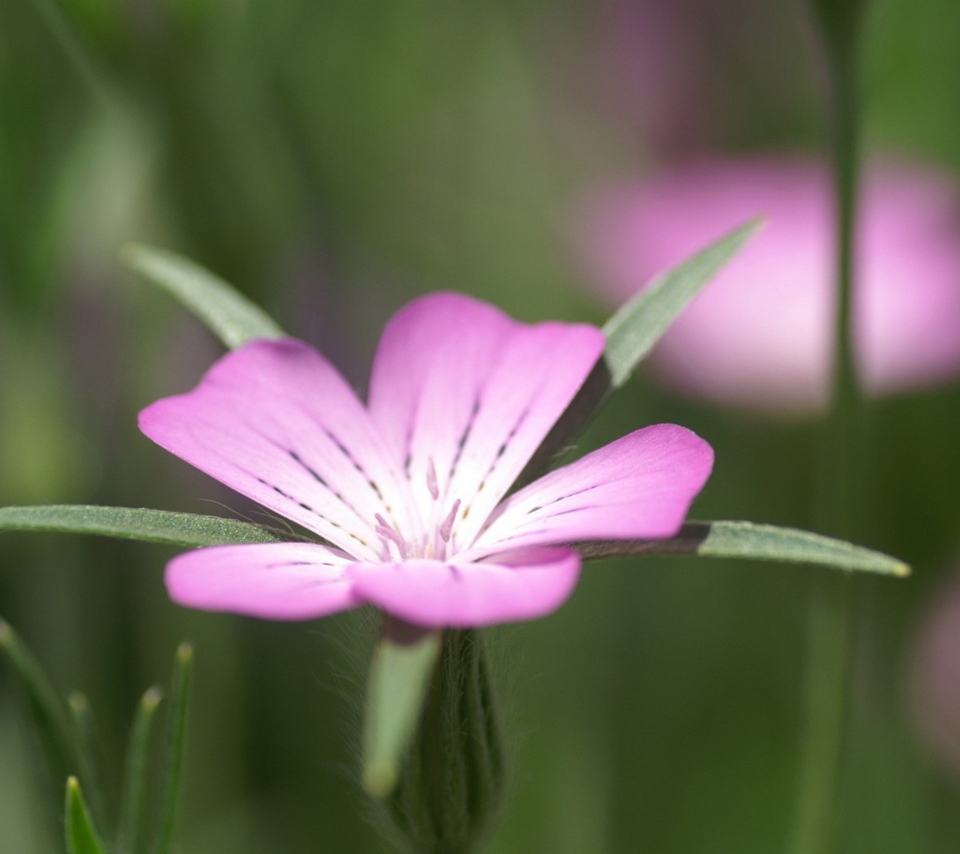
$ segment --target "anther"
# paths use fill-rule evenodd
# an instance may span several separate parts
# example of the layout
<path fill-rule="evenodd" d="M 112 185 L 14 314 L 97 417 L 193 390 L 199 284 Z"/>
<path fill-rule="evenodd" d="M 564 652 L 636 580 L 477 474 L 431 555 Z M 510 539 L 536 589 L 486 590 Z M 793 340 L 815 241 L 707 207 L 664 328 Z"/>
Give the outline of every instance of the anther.
<path fill-rule="evenodd" d="M 433 499 L 437 500 L 439 496 L 439 492 L 435 465 L 432 456 L 428 458 L 428 465 L 426 475 L 427 487 Z"/>
<path fill-rule="evenodd" d="M 439 531 L 441 539 L 445 542 L 449 542 L 455 518 L 461 504 L 461 500 L 457 498 L 449 514 L 440 527 Z"/>

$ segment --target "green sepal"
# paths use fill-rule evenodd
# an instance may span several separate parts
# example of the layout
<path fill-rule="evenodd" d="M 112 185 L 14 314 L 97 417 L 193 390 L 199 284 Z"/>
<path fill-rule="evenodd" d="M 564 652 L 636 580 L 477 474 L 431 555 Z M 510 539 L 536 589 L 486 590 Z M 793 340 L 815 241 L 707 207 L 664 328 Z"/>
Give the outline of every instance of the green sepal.
<path fill-rule="evenodd" d="M 850 571 L 859 571 L 902 577 L 910 575 L 910 567 L 902 561 L 879 552 L 836 539 L 797 529 L 740 521 L 687 522 L 676 537 L 658 540 L 606 541 L 587 541 L 570 544 L 586 559 L 644 554 L 677 555 L 802 563 Z"/>
<path fill-rule="evenodd" d="M 284 338 L 287 333 L 262 309 L 226 282 L 196 263 L 172 252 L 138 244 L 130 244 L 123 248 L 122 259 L 128 267 L 171 294 L 199 319 L 230 349 L 236 349 L 253 340 Z"/>
<path fill-rule="evenodd" d="M 384 803 L 393 828 L 408 850 L 433 854 L 471 854 L 478 851 L 496 823 L 506 787 L 506 770 L 497 704 L 486 661 L 486 654 L 480 630 L 444 630 L 440 655 L 427 688 L 423 711 L 406 755 L 395 790 Z"/>
<path fill-rule="evenodd" d="M 77 778 L 71 776 L 67 781 L 66 792 L 65 823 L 65 837 L 67 854 L 107 854 L 107 850 L 101 841 L 96 831 L 82 794 Z"/>
<path fill-rule="evenodd" d="M 602 328 L 607 341 L 604 353 L 574 398 L 542 442 L 514 484 L 514 490 L 534 480 L 574 443 L 610 395 L 624 384 L 686 306 L 755 233 L 764 223 L 756 218 L 739 227 L 654 280 L 613 315 Z"/>
<path fill-rule="evenodd" d="M 255 524 L 225 518 L 140 508 L 107 507 L 91 505 L 38 505 L 0 508 L 0 530 L 14 530 L 89 534 L 188 547 L 199 547 L 215 545 L 276 542 L 294 538 Z"/>
<path fill-rule="evenodd" d="M 763 220 L 755 219 L 739 227 L 656 279 L 617 311 L 602 328 L 607 340 L 603 358 L 610 373 L 611 388 L 616 389 L 622 386 L 688 304 L 701 290 L 762 226 Z"/>
<path fill-rule="evenodd" d="M 386 631 L 373 651 L 365 705 L 362 743 L 362 781 L 365 789 L 372 797 L 383 797 L 392 792 L 398 780 L 403 759 L 421 715 L 425 694 L 441 648 L 442 632 L 419 630 L 386 617 Z"/>

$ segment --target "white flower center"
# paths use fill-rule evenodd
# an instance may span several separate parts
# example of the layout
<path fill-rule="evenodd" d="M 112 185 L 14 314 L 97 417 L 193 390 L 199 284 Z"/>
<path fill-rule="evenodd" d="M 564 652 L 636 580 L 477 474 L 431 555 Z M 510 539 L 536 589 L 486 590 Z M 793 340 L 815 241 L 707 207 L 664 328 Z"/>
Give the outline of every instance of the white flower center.
<path fill-rule="evenodd" d="M 375 530 L 383 544 L 382 560 L 434 559 L 443 561 L 452 555 L 451 539 L 456 518 L 461 505 L 460 498 L 454 500 L 449 511 L 439 524 L 428 525 L 428 530 L 419 538 L 405 537 L 394 524 L 389 523 L 380 513 L 375 514 L 376 525 Z M 431 516 L 435 521 L 439 516 L 437 504 L 441 499 L 434 462 L 432 456 L 428 461 L 426 476 L 427 489 L 435 504 Z"/>

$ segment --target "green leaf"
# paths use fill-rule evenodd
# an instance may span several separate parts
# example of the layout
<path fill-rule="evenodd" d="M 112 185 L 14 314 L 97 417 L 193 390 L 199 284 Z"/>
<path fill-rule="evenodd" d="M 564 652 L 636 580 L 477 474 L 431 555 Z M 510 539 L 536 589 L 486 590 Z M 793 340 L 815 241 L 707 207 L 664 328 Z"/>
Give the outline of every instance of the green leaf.
<path fill-rule="evenodd" d="M 592 541 L 572 544 L 585 559 L 643 554 L 694 555 L 703 557 L 736 558 L 752 560 L 804 563 L 851 571 L 860 571 L 903 577 L 910 575 L 910 567 L 896 558 L 840 540 L 801 530 L 741 521 L 717 521 L 713 522 L 687 522 L 677 537 L 661 540 L 613 541 Z"/>
<path fill-rule="evenodd" d="M 607 342 L 604 359 L 610 372 L 612 388 L 619 388 L 628 378 L 686 306 L 762 225 L 762 219 L 749 221 L 658 278 L 618 310 L 603 327 Z"/>
<path fill-rule="evenodd" d="M 67 781 L 65 827 L 66 846 L 68 854 L 107 854 L 107 850 L 101 841 L 95 829 L 76 778 L 71 776 Z"/>
<path fill-rule="evenodd" d="M 26 691 L 37 724 L 45 738 L 55 749 L 59 760 L 68 771 L 75 773 L 79 771 L 78 755 L 79 751 L 75 730 L 62 702 L 46 676 L 39 663 L 14 630 L 5 620 L 0 619 L 0 649 L 12 664 Z"/>
<path fill-rule="evenodd" d="M 152 686 L 145 693 L 140 701 L 131 731 L 126 757 L 117 836 L 117 849 L 120 853 L 139 851 L 142 832 L 142 816 L 149 770 L 148 755 L 150 738 L 156 711 L 163 697 L 161 689 L 157 686 Z"/>
<path fill-rule="evenodd" d="M 224 518 L 156 510 L 82 505 L 41 505 L 0 508 L 0 530 L 17 530 L 93 534 L 148 542 L 163 543 L 187 547 L 198 547 L 226 544 L 274 542 L 290 538 L 258 525 Z"/>
<path fill-rule="evenodd" d="M 214 274 L 193 262 L 172 252 L 137 244 L 131 244 L 123 248 L 122 259 L 128 267 L 167 291 L 210 328 L 229 349 L 236 349 L 252 340 L 283 338 L 287 335 L 276 322 L 262 309 Z"/>
<path fill-rule="evenodd" d="M 738 228 L 656 279 L 612 316 L 603 328 L 607 340 L 604 354 L 567 408 L 544 439 L 512 487 L 516 490 L 537 478 L 562 454 L 566 452 L 613 391 L 621 387 L 685 307 L 761 226 L 762 220 L 753 220 Z"/>
<path fill-rule="evenodd" d="M 181 781 L 186 728 L 187 703 L 193 666 L 193 649 L 188 643 L 182 643 L 176 653 L 171 688 L 171 711 L 165 749 L 164 769 L 162 787 L 162 798 L 159 810 L 153 849 L 154 854 L 168 854 L 172 850 Z"/>
<path fill-rule="evenodd" d="M 102 826 L 107 821 L 108 807 L 101 769 L 105 767 L 99 736 L 91 704 L 86 696 L 82 692 L 72 691 L 67 698 L 67 706 L 73 725 L 79 747 L 81 763 L 80 775 L 88 797 L 92 814 Z"/>
<path fill-rule="evenodd" d="M 81 774 L 86 778 L 91 777 L 92 765 L 90 758 L 86 755 L 70 716 L 39 663 L 11 626 L 4 620 L 0 618 L 0 650 L 11 663 L 25 690 L 30 709 L 43 746 L 48 756 L 51 772 L 56 778 L 56 787 L 58 791 L 65 776 L 69 774 Z"/>
<path fill-rule="evenodd" d="M 441 648 L 442 631 L 432 631 L 418 633 L 411 628 L 409 637 L 400 637 L 389 629 L 375 648 L 371 664 L 366 702 L 363 735 L 363 784 L 368 793 L 375 797 L 384 797 L 393 790 L 397 783 L 402 762 L 420 717 L 427 687 Z"/>

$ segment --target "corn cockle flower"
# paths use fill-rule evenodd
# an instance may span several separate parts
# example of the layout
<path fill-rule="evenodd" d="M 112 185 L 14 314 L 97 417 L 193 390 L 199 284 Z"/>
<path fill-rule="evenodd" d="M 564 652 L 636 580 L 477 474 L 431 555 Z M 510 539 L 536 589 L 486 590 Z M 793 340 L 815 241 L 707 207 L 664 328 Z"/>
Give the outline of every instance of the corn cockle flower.
<path fill-rule="evenodd" d="M 654 275 L 758 213 L 768 220 L 764 228 L 697 298 L 658 343 L 651 363 L 658 377 L 686 394 L 773 411 L 799 412 L 823 409 L 828 399 L 834 305 L 834 205 L 828 169 L 811 161 L 772 159 L 706 160 L 656 174 L 638 185 L 599 193 L 587 211 L 585 260 L 591 274 L 617 304 L 640 289 Z M 865 170 L 855 265 L 853 336 L 861 385 L 871 395 L 887 394 L 960 375 L 960 209 L 954 183 L 942 173 L 888 162 Z"/>
<path fill-rule="evenodd" d="M 401 310 L 387 325 L 376 352 L 366 406 L 322 355 L 294 339 L 257 340 L 221 358 L 191 393 L 158 401 L 141 412 L 140 429 L 158 444 L 232 488 L 309 530 L 319 540 L 209 547 L 179 555 L 167 566 L 166 579 L 171 598 L 184 605 L 278 619 L 309 619 L 369 603 L 405 621 L 427 627 L 465 628 L 538 617 L 562 605 L 578 579 L 581 558 L 569 544 L 590 540 L 669 538 L 678 532 L 690 504 L 709 476 L 714 456 L 708 444 L 681 426 L 657 425 L 638 430 L 510 494 L 511 487 L 603 354 L 605 336 L 595 327 L 563 323 L 521 324 L 488 305 L 457 294 L 440 293 L 419 299 Z"/>

